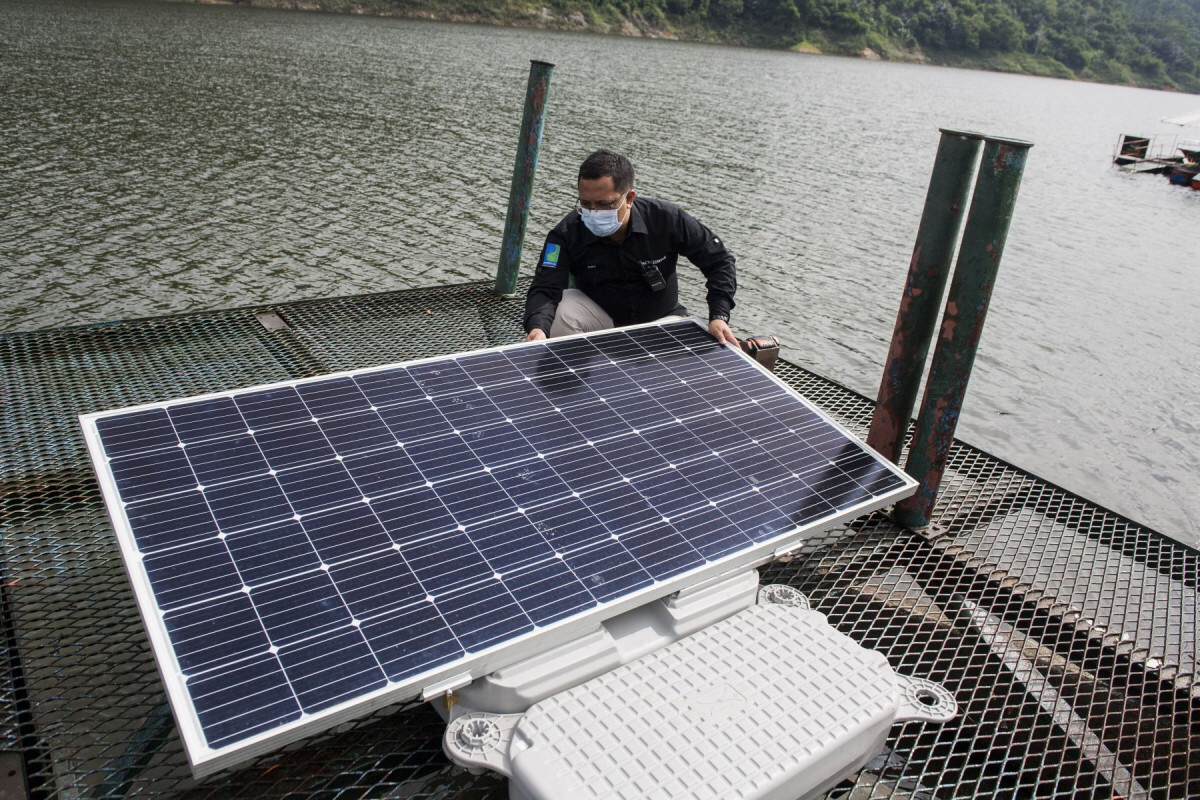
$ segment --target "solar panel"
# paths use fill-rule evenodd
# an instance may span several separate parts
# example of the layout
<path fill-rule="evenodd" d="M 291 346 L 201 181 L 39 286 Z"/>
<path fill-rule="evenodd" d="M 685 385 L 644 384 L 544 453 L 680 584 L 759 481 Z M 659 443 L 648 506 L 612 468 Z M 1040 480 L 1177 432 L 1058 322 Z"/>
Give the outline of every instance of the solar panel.
<path fill-rule="evenodd" d="M 578 635 L 603 619 L 724 572 L 761 563 L 800 538 L 908 496 L 916 484 L 739 351 L 722 345 L 690 319 L 531 343 L 82 416 L 87 442 L 193 771 L 202 776 L 385 705 L 464 682 Z"/>

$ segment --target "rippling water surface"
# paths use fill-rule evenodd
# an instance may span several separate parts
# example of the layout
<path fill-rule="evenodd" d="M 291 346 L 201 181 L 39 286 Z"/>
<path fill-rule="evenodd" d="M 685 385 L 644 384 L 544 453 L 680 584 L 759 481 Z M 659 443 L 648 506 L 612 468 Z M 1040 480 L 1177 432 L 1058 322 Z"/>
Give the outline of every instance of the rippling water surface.
<path fill-rule="evenodd" d="M 572 203 L 574 169 L 585 154 L 601 144 L 626 151 L 639 167 L 639 191 L 681 203 L 719 232 L 739 258 L 740 288 L 734 322 L 742 332 L 779 334 L 787 357 L 872 396 L 876 391 L 941 127 L 967 128 L 1034 141 L 958 436 L 1080 494 L 1192 544 L 1200 538 L 1200 252 L 1196 238 L 1200 193 L 1171 186 L 1161 177 L 1121 175 L 1108 166 L 1116 134 L 1166 132 L 1160 118 L 1200 108 L 1197 96 L 1015 76 L 714 46 L 411 21 L 150 2 L 6 0 L 0 10 L 0 266 L 0 330 L 22 330 L 193 310 L 486 279 L 494 275 L 530 58 L 555 62 L 524 270 L 530 271 L 540 237 Z M 701 311 L 699 274 L 686 296 Z"/>

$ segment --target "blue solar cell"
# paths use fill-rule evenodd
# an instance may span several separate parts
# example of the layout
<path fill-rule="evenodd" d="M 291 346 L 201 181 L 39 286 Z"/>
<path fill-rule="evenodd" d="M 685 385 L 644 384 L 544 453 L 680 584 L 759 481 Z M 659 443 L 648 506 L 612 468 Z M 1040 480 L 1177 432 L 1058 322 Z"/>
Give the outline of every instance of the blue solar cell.
<path fill-rule="evenodd" d="M 426 594 L 402 556 L 395 550 L 389 549 L 380 553 L 345 562 L 330 569 L 330 574 L 344 601 L 355 618 L 361 620 L 373 618 L 385 613 L 401 609 L 423 600 Z"/>
<path fill-rule="evenodd" d="M 594 607 L 596 601 L 580 579 L 574 575 L 562 559 L 551 558 L 504 574 L 504 583 L 521 608 L 535 625 L 544 626 Z"/>
<path fill-rule="evenodd" d="M 440 613 L 431 602 L 423 602 L 363 624 L 361 630 L 387 675 L 394 682 L 436 666 L 461 658 L 464 652 Z"/>
<path fill-rule="evenodd" d="M 466 652 L 475 652 L 532 630 L 533 624 L 500 580 L 492 579 L 437 598 L 435 604 Z"/>
<path fill-rule="evenodd" d="M 838 509 L 848 508 L 858 503 L 867 496 L 867 491 L 860 486 L 839 470 L 831 467 L 827 472 L 806 479 L 806 483 L 811 486 L 814 493 L 831 507 Z"/>
<path fill-rule="evenodd" d="M 319 379 L 95 417 L 96 464 L 123 503 L 113 516 L 126 521 L 134 556 L 153 594 L 147 619 L 159 618 L 206 745 L 219 749 L 292 722 L 425 672 L 443 680 L 459 668 L 454 662 L 688 573 L 709 565 L 809 526 L 892 499 L 910 483 L 731 347 L 722 346 L 701 327 L 686 321 L 520 346 Z"/>
<path fill-rule="evenodd" d="M 396 439 L 401 442 L 407 443 L 449 433 L 454 429 L 433 401 L 422 399 L 394 406 L 379 406 L 378 413 Z"/>
<path fill-rule="evenodd" d="M 652 584 L 654 579 L 619 542 L 606 537 L 586 547 L 568 552 L 563 557 L 564 562 L 596 600 L 604 602 L 629 594 Z"/>
<path fill-rule="evenodd" d="M 449 359 L 415 365 L 409 368 L 409 374 L 427 395 L 434 397 L 475 389 L 476 385 L 462 368 Z"/>
<path fill-rule="evenodd" d="M 743 436 L 753 440 L 766 439 L 780 434 L 780 425 L 775 419 L 752 406 L 744 409 L 742 413 L 737 415 L 736 424 L 739 431 Z"/>
<path fill-rule="evenodd" d="M 815 488 L 804 481 L 793 479 L 763 487 L 762 494 L 768 499 L 784 514 L 796 524 L 804 524 L 822 516 L 830 515 L 835 511 L 836 503 L 827 502 Z"/>
<path fill-rule="evenodd" d="M 505 465 L 534 458 L 538 455 L 514 423 L 502 423 L 468 431 L 462 434 L 463 440 L 479 460 L 487 467 L 495 468 Z"/>
<path fill-rule="evenodd" d="M 320 559 L 308 536 L 298 523 L 291 521 L 281 524 L 227 535 L 224 541 L 232 557 L 242 581 L 247 585 L 253 586 L 315 569 L 320 566 Z"/>
<path fill-rule="evenodd" d="M 391 539 L 375 513 L 373 504 L 356 503 L 351 505 L 316 514 L 304 516 L 301 520 L 301 524 L 324 563 L 331 564 L 368 553 L 381 551 L 393 545 Z"/>
<path fill-rule="evenodd" d="M 486 562 L 470 538 L 463 531 L 453 530 L 401 546 L 400 552 L 426 591 L 437 598 L 465 585 L 472 585 L 491 578 L 495 572 Z"/>
<path fill-rule="evenodd" d="M 620 417 L 633 426 L 635 430 L 671 422 L 675 419 L 675 415 L 666 409 L 650 394 L 642 392 L 608 398 L 608 406 Z"/>
<path fill-rule="evenodd" d="M 378 449 L 395 445 L 398 440 L 376 412 L 367 412 L 334 417 L 321 418 L 318 425 L 335 452 L 344 456 L 359 452 Z"/>
<path fill-rule="evenodd" d="M 477 390 L 453 395 L 437 402 L 438 409 L 455 428 L 462 431 L 502 422 L 505 416 L 481 391 Z"/>
<path fill-rule="evenodd" d="M 310 421 L 301 424 L 255 431 L 255 438 L 272 469 L 281 469 L 307 463 L 331 459 L 336 455 L 317 423 Z"/>
<path fill-rule="evenodd" d="M 653 524 L 661 520 L 662 513 L 656 509 L 629 483 L 620 482 L 612 485 L 596 489 L 581 497 L 589 510 L 603 522 L 604 529 L 610 533 L 623 533 Z"/>
<path fill-rule="evenodd" d="M 711 505 L 706 505 L 699 508 L 671 518 L 671 525 L 706 559 L 713 560 L 748 547 L 754 542 L 715 507 Z"/>
<path fill-rule="evenodd" d="M 601 451 L 604 456 L 615 469 L 625 477 L 633 477 L 666 469 L 670 463 L 652 447 L 642 436 L 635 434 L 629 435 L 605 444 Z"/>
<path fill-rule="evenodd" d="M 172 407 L 167 410 L 179 441 L 190 444 L 194 442 L 246 433 L 248 426 L 231 398 L 221 397 Z"/>
<path fill-rule="evenodd" d="M 105 454 L 112 459 L 142 451 L 174 447 L 177 442 L 176 435 L 166 412 L 162 409 L 151 409 L 144 411 L 131 413 L 120 417 L 97 420 L 96 427 L 102 441 Z"/>
<path fill-rule="evenodd" d="M 571 425 L 568 416 L 561 412 L 551 412 L 549 415 L 529 421 L 521 426 L 522 435 L 539 453 L 547 454 L 584 446 L 588 439 Z"/>
<path fill-rule="evenodd" d="M 670 423 L 665 425 L 644 430 L 641 433 L 642 438 L 650 444 L 655 450 L 673 463 L 680 463 L 702 457 L 711 457 L 711 450 L 706 443 L 690 432 L 685 423 Z"/>
<path fill-rule="evenodd" d="M 710 499 L 681 477 L 678 470 L 670 469 L 663 472 L 632 479 L 632 485 L 654 508 L 657 517 L 673 517 L 701 507 L 707 504 Z"/>
<path fill-rule="evenodd" d="M 642 388 L 619 367 L 606 361 L 601 364 L 590 366 L 582 373 L 589 387 L 600 396 L 606 398 L 638 392 Z"/>
<path fill-rule="evenodd" d="M 660 354 L 683 349 L 683 343 L 662 327 L 656 326 L 637 328 L 628 331 L 628 337 L 648 351 Z"/>
<path fill-rule="evenodd" d="M 393 542 L 403 544 L 456 528 L 457 524 L 432 488 L 422 486 L 414 489 L 372 500 L 370 507 L 381 522 Z"/>
<path fill-rule="evenodd" d="M 270 469 L 254 438 L 244 434 L 236 436 L 199 441 L 188 445 L 184 452 L 200 484 L 208 485 L 231 481 L 257 474 L 266 474 Z"/>
<path fill-rule="evenodd" d="M 693 418 L 700 415 L 711 414 L 714 409 L 712 404 L 688 387 L 683 385 L 677 385 L 667 391 L 657 394 L 655 399 L 672 414 L 678 418 Z"/>
<path fill-rule="evenodd" d="M 710 334 L 706 329 L 693 325 L 675 325 L 665 328 L 670 335 L 696 353 L 702 353 L 721 346 L 717 339 Z"/>
<path fill-rule="evenodd" d="M 610 537 L 610 533 L 580 499 L 570 497 L 530 509 L 525 513 L 534 527 L 558 553 L 578 548 Z"/>
<path fill-rule="evenodd" d="M 583 492 L 596 487 L 610 484 L 623 478 L 593 445 L 580 447 L 548 455 L 544 459 L 546 465 L 556 473 L 564 483 L 578 491 Z"/>
<path fill-rule="evenodd" d="M 744 494 L 751 490 L 752 484 L 746 480 L 731 466 L 723 459 L 717 456 L 708 455 L 680 464 L 677 468 L 683 479 L 702 493 L 708 500 L 720 500 L 729 496 Z"/>
<path fill-rule="evenodd" d="M 704 564 L 705 560 L 680 533 L 667 523 L 660 523 L 621 536 L 620 541 L 642 568 L 657 580 L 663 580 Z"/>
<path fill-rule="evenodd" d="M 571 495 L 573 489 L 550 464 L 550 458 L 525 461 L 492 470 L 491 474 L 518 506 L 527 508 L 546 503 Z"/>
<path fill-rule="evenodd" d="M 190 606 L 163 614 L 166 629 L 171 637 L 176 656 L 185 674 L 198 674 L 223 664 L 229 664 L 267 651 L 270 644 L 248 596 L 239 592 L 200 605 Z"/>
<path fill-rule="evenodd" d="M 647 355 L 646 351 L 626 334 L 622 332 L 600 334 L 589 338 L 590 343 L 612 361 L 621 361 L 631 358 L 643 358 Z"/>
<path fill-rule="evenodd" d="M 109 464 L 115 482 L 122 498 L 128 502 L 195 489 L 198 484 L 195 476 L 181 449 L 177 447 L 137 453 L 113 459 Z"/>
<path fill-rule="evenodd" d="M 733 421 L 738 417 L 719 413 L 712 413 L 688 419 L 688 428 L 714 451 L 720 451 L 730 447 L 735 447 L 744 442 L 744 438 Z"/>
<path fill-rule="evenodd" d="M 405 451 L 424 475 L 447 478 L 482 470 L 484 465 L 459 434 L 452 434 L 419 440 L 406 445 Z"/>
<path fill-rule="evenodd" d="M 202 494 L 196 490 L 129 504 L 125 508 L 130 527 L 139 549 L 143 554 L 154 552 L 159 549 L 185 544 L 216 536 L 219 532 L 214 518 Z"/>
<path fill-rule="evenodd" d="M 569 367 L 578 370 L 595 363 L 605 362 L 609 361 L 600 351 L 585 339 L 572 339 L 568 340 L 551 342 L 548 346 L 550 351 Z"/>
<path fill-rule="evenodd" d="M 305 712 L 313 713 L 386 685 L 387 679 L 362 633 L 356 628 L 350 627 L 279 649 L 278 656 L 289 683 Z"/>
<path fill-rule="evenodd" d="M 632 431 L 632 425 L 618 416 L 610 405 L 604 402 L 595 403 L 572 408 L 566 411 L 565 415 L 572 427 L 589 440 L 593 441 L 626 435 Z"/>
<path fill-rule="evenodd" d="M 426 480 L 402 448 L 398 446 L 346 457 L 342 463 L 357 485 L 365 495 L 372 498 L 413 488 L 424 484 Z"/>
<path fill-rule="evenodd" d="M 319 570 L 252 589 L 249 596 L 273 645 L 280 646 L 350 626 L 351 616 L 327 572 Z"/>
<path fill-rule="evenodd" d="M 536 344 L 524 348 L 503 351 L 502 355 L 512 365 L 515 370 L 523 376 L 529 377 L 550 372 L 558 372 L 567 370 L 566 365 L 552 353 L 545 344 Z"/>
<path fill-rule="evenodd" d="M 816 471 L 823 469 L 829 465 L 829 459 L 811 448 L 802 438 L 789 433 L 783 435 L 761 440 L 761 446 L 778 462 L 793 473 L 802 477 Z"/>
<path fill-rule="evenodd" d="M 560 372 L 535 376 L 531 383 L 534 388 L 543 394 L 559 408 L 582 404 L 591 404 L 600 402 L 598 397 L 587 385 L 579 374 L 574 372 Z"/>
<path fill-rule="evenodd" d="M 143 561 L 160 608 L 164 610 L 208 599 L 239 590 L 242 584 L 229 553 L 221 539 L 211 539 L 163 551 L 147 556 Z"/>
<path fill-rule="evenodd" d="M 641 389 L 658 390 L 671 390 L 683 386 L 679 377 L 656 359 L 647 357 L 642 359 L 623 363 L 620 369 Z"/>
<path fill-rule="evenodd" d="M 402 368 L 387 369 L 357 374 L 351 377 L 355 383 L 373 405 L 377 406 L 394 405 L 400 403 L 413 401 L 424 398 L 426 394 L 406 370 Z"/>
<path fill-rule="evenodd" d="M 313 416 L 320 418 L 330 415 L 335 415 L 366 411 L 370 409 L 371 404 L 352 379 L 347 377 L 301 384 L 295 387 Z"/>
<path fill-rule="evenodd" d="M 457 361 L 458 365 L 469 375 L 473 382 L 480 386 L 489 388 L 521 379 L 521 374 L 501 353 L 493 352 L 488 352 L 459 357 Z"/>
<path fill-rule="evenodd" d="M 757 484 L 775 482 L 792 476 L 792 471 L 773 458 L 762 446 L 752 443 L 736 448 L 728 448 L 720 451 L 721 456 L 735 471 L 752 484 Z"/>
<path fill-rule="evenodd" d="M 500 518 L 482 521 L 467 527 L 467 534 L 491 568 L 507 576 L 511 570 L 525 569 L 531 565 L 553 559 L 555 551 L 524 515 L 514 514 Z"/>
<path fill-rule="evenodd" d="M 187 687 L 195 706 L 199 722 L 210 747 L 217 748 L 299 719 L 302 711 L 275 655 L 265 653 L 251 659 L 235 663 L 219 671 L 207 673 L 187 681 Z"/>
<path fill-rule="evenodd" d="M 555 405 L 543 395 L 530 391 L 529 382 L 522 378 L 513 383 L 490 387 L 488 391 L 489 398 L 507 417 L 517 420 L 540 417 L 553 411 Z"/>
<path fill-rule="evenodd" d="M 891 472 L 882 472 L 869 476 L 865 476 L 859 481 L 874 494 L 878 495 L 899 489 L 900 487 L 905 486 L 903 480 Z"/>
<path fill-rule="evenodd" d="M 439 496 L 457 522 L 466 525 L 478 520 L 490 518 L 517 511 L 517 504 L 490 473 L 480 472 L 457 477 L 438 484 L 437 489 Z"/>
<path fill-rule="evenodd" d="M 275 479 L 270 476 L 260 476 L 233 483 L 207 487 L 204 491 L 204 496 L 222 531 L 228 533 L 239 530 L 285 520 L 293 516 L 294 512 Z"/>
<path fill-rule="evenodd" d="M 752 491 L 724 499 L 720 502 L 719 510 L 753 541 L 757 542 L 765 540 L 794 527 L 793 522 L 773 504 L 758 492 Z"/>
<path fill-rule="evenodd" d="M 296 391 L 290 387 L 282 387 L 273 389 L 251 392 L 234 396 L 233 400 L 252 431 L 286 425 L 293 425 L 303 421 L 310 420 L 313 415 L 305 405 Z"/>
<path fill-rule="evenodd" d="M 363 495 L 342 463 L 336 460 L 332 460 L 279 471 L 275 476 L 296 513 L 308 515 L 324 510 L 361 501 Z"/>

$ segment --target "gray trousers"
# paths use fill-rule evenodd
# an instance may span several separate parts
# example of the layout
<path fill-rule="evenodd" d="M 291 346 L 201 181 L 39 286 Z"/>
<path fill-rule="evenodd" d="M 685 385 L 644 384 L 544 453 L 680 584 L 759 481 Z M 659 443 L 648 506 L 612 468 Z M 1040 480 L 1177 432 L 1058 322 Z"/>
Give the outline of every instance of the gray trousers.
<path fill-rule="evenodd" d="M 564 290 L 548 335 L 552 338 L 613 328 L 615 323 L 610 316 L 581 290 L 569 288 Z M 683 317 L 676 315 L 670 315 L 659 321 L 682 319 Z"/>

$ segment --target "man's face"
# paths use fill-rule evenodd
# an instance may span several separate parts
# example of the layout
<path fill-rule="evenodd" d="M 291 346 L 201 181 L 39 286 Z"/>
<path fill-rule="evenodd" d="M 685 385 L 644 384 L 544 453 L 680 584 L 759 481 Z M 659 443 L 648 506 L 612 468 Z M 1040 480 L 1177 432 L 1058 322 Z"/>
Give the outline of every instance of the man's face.
<path fill-rule="evenodd" d="M 626 215 L 622 213 L 625 206 L 632 203 L 635 194 L 633 189 L 623 194 L 616 190 L 611 176 L 605 176 L 595 179 L 579 178 L 578 183 L 578 202 L 580 207 L 589 210 L 617 210 L 619 218 L 623 219 Z"/>

